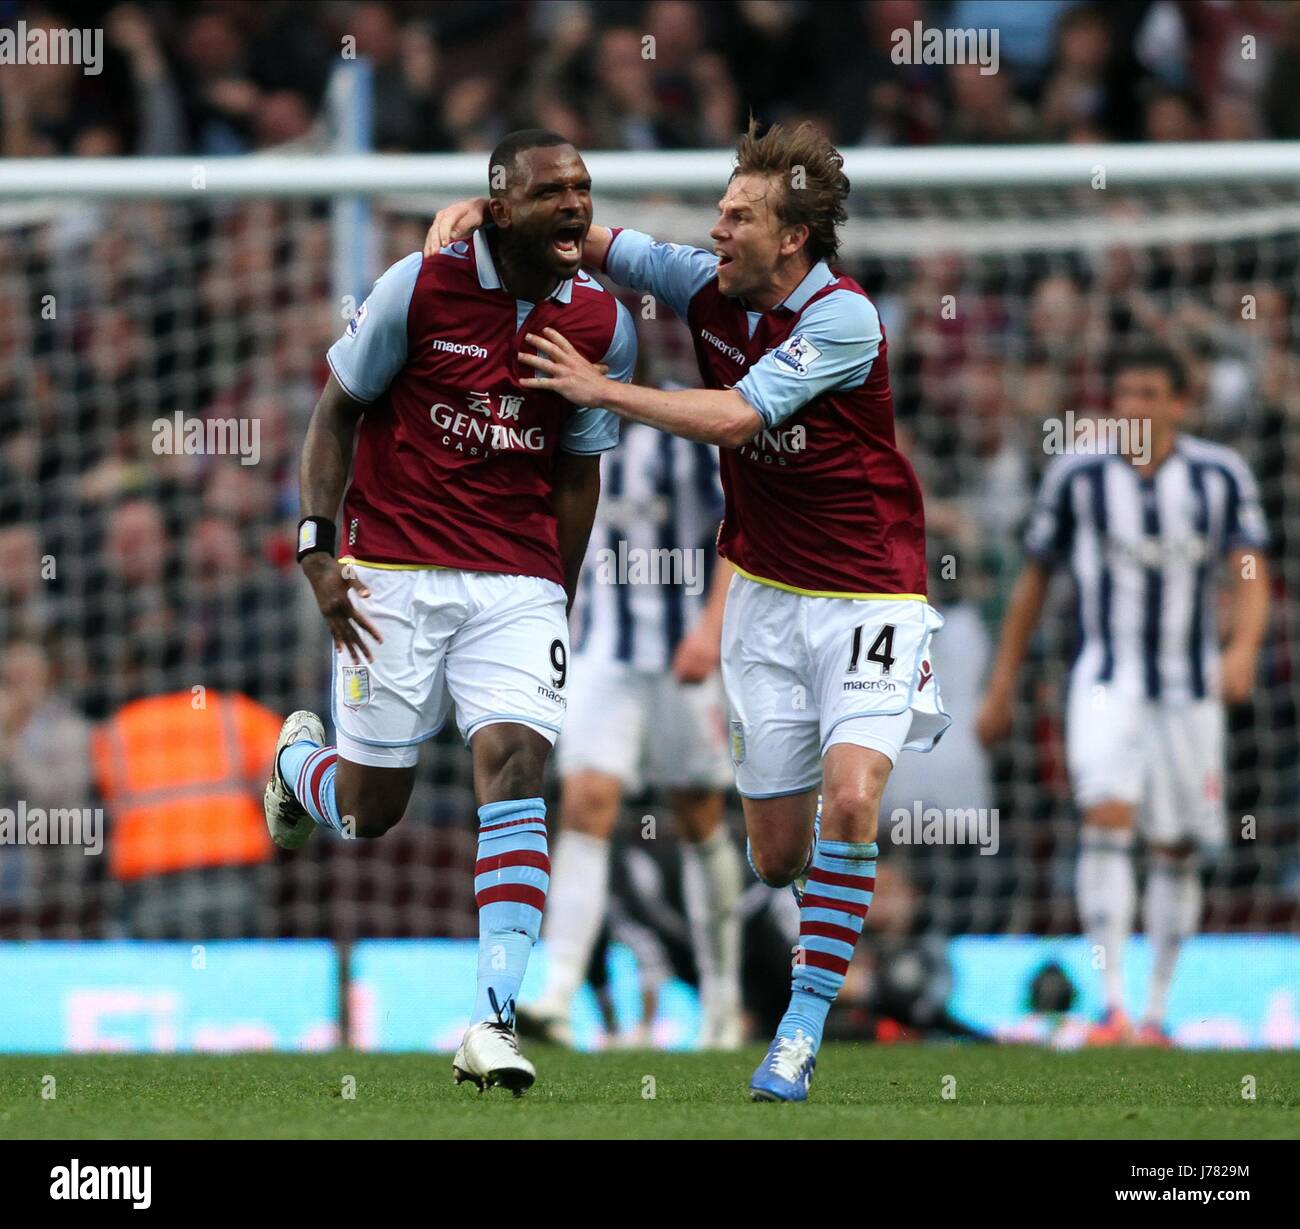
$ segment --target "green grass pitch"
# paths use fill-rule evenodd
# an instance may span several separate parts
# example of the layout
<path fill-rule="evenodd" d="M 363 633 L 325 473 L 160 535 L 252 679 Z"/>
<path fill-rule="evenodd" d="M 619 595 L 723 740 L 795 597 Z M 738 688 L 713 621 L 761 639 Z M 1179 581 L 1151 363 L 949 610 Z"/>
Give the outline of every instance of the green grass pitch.
<path fill-rule="evenodd" d="M 1062 1053 L 1012 1046 L 881 1046 L 838 1044 L 824 1047 L 809 1103 L 799 1106 L 749 1103 L 744 1088 L 762 1052 L 757 1046 L 735 1054 L 675 1054 L 635 1051 L 588 1055 L 530 1046 L 540 1076 L 533 1090 L 519 1100 L 500 1089 L 479 1095 L 470 1085 L 452 1086 L 450 1056 L 353 1054 L 194 1056 L 0 1056 L 0 1138 L 934 1138 L 1041 1138 L 1214 1139 L 1293 1138 L 1300 1115 L 1300 1055 L 1287 1053 L 1100 1050 Z M 1254 1100 L 1242 1096 L 1247 1076 L 1254 1080 Z"/>

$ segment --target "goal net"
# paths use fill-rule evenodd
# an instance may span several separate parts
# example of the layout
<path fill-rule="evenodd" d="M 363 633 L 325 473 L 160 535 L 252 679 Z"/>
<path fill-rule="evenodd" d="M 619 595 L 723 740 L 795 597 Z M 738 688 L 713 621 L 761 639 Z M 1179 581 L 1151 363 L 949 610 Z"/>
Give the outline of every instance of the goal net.
<path fill-rule="evenodd" d="M 242 809 L 196 783 L 220 756 L 258 808 L 271 743 L 257 740 L 264 712 L 328 711 L 329 643 L 293 557 L 299 444 L 326 373 L 324 354 L 375 274 L 420 245 L 433 210 L 481 181 L 480 158 L 314 158 L 298 155 L 197 164 L 155 161 L 0 167 L 0 292 L 11 309 L 0 337 L 0 617 L 3 621 L 0 787 L 4 807 L 105 813 L 102 858 L 65 843 L 0 844 L 0 936 L 11 938 L 473 936 L 474 806 L 467 754 L 452 732 L 425 746 L 407 819 L 379 842 L 319 840 L 284 858 L 249 832 Z M 933 599 L 948 620 L 933 649 L 953 727 L 932 757 L 905 756 L 883 809 L 882 924 L 934 935 L 1076 933 L 1073 874 L 1078 826 L 1063 771 L 1062 710 L 1073 623 L 1067 585 L 1055 589 L 1019 693 L 1013 738 L 988 755 L 970 729 L 1001 613 L 1021 559 L 1020 532 L 1048 454 L 1046 424 L 1103 408 L 1106 359 L 1130 335 L 1156 335 L 1186 355 L 1194 373 L 1194 431 L 1239 449 L 1260 482 L 1272 539 L 1273 615 L 1252 699 L 1231 712 L 1227 773 L 1228 849 L 1207 868 L 1205 930 L 1285 933 L 1300 921 L 1296 654 L 1300 516 L 1300 163 L 1254 147 L 852 151 L 853 194 L 840 263 L 873 296 L 885 325 L 900 437 L 926 488 Z M 730 160 L 724 152 L 591 156 L 598 220 L 704 246 Z M 685 326 L 652 303 L 630 298 L 650 382 L 698 383 Z M 891 816 L 973 807 L 996 815 L 996 846 L 912 843 Z M 168 698 L 113 736 L 143 739 L 144 780 L 116 780 L 104 731 L 134 703 Z M 669 811 L 654 791 L 626 800 L 626 842 L 637 842 L 642 815 Z M 160 839 L 147 820 L 163 804 L 181 807 L 182 830 Z M 185 728 L 213 741 L 197 760 Z"/>

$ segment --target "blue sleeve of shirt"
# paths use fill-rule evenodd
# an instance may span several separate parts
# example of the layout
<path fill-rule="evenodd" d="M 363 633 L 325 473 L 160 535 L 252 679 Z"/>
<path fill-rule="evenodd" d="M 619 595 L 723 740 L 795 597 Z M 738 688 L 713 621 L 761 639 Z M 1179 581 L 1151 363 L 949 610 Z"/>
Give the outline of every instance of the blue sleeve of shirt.
<path fill-rule="evenodd" d="M 327 359 L 332 372 L 349 397 L 361 403 L 370 403 L 380 397 L 407 361 L 407 321 L 409 306 L 423 262 L 422 254 L 416 251 L 390 267 L 375 283 L 369 295 L 349 322 L 343 334 L 328 350 Z"/>
<path fill-rule="evenodd" d="M 606 255 L 605 270 L 613 281 L 640 292 L 647 292 L 664 303 L 679 317 L 685 320 L 690 301 L 716 273 L 717 257 L 705 250 L 689 246 L 656 241 L 644 233 L 624 228 L 616 234 Z"/>
<path fill-rule="evenodd" d="M 1224 552 L 1246 548 L 1260 550 L 1268 549 L 1269 533 L 1256 482 L 1250 470 L 1237 454 L 1233 453 L 1224 470 L 1230 486 L 1229 504 L 1224 527 Z"/>
<path fill-rule="evenodd" d="M 619 418 L 606 408 L 578 408 L 568 419 L 559 443 L 560 448 L 572 453 L 593 454 L 609 450 L 617 445 L 619 440 Z M 617 303 L 616 327 L 609 348 L 601 361 L 609 367 L 609 377 L 627 383 L 631 381 L 637 358 L 637 337 L 632 317 L 622 303 Z"/>
<path fill-rule="evenodd" d="M 1074 506 L 1072 501 L 1073 477 L 1080 472 L 1080 465 L 1074 457 L 1059 457 L 1052 462 L 1045 473 L 1035 500 L 1023 541 L 1025 552 L 1031 559 L 1047 568 L 1057 567 L 1067 559 L 1073 545 L 1075 526 Z"/>
<path fill-rule="evenodd" d="M 883 338 L 878 312 L 866 297 L 851 291 L 833 291 L 810 306 L 799 319 L 793 333 L 779 346 L 763 355 L 734 387 L 759 414 L 767 428 L 775 427 L 816 397 L 828 391 L 859 388 L 867 379 Z"/>

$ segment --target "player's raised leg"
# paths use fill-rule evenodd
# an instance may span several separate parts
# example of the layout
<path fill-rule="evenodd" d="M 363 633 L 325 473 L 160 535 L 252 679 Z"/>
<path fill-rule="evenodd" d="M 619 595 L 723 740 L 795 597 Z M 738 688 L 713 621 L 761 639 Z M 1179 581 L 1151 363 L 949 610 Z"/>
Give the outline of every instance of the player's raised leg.
<path fill-rule="evenodd" d="M 264 793 L 264 811 L 269 832 L 275 844 L 289 850 L 300 848 L 319 825 L 343 830 L 335 799 L 335 779 L 337 771 L 336 748 L 326 746 L 323 725 L 316 713 L 301 710 L 290 714 L 283 723 L 275 745 L 270 777 Z"/>
<path fill-rule="evenodd" d="M 789 642 L 789 629 L 797 618 L 797 596 L 735 576 L 731 582 L 723 621 L 721 667 L 730 716 L 730 751 L 746 819 L 748 863 L 758 879 L 772 888 L 789 886 L 808 869 L 812 850 L 818 791 L 822 781 L 818 708 L 806 661 Z"/>
<path fill-rule="evenodd" d="M 291 714 L 282 728 L 265 797 L 266 818 L 273 840 L 283 848 L 298 849 L 317 827 L 330 828 L 348 838 L 378 838 L 401 820 L 409 800 L 421 743 L 434 736 L 442 726 L 447 706 L 443 676 L 443 655 L 456 615 L 445 610 L 437 588 L 444 574 L 430 569 L 390 570 L 334 561 L 318 553 L 311 557 L 318 582 L 348 585 L 344 596 L 352 617 L 365 625 L 364 655 L 336 649 L 333 658 L 332 702 L 338 745 L 326 745 L 322 720 L 309 711 Z"/>
<path fill-rule="evenodd" d="M 379 837 L 402 818 L 413 787 L 415 767 L 394 762 L 383 766 L 353 762 L 341 756 L 338 746 L 326 745 L 322 724 L 315 714 L 299 710 L 286 719 L 276 746 L 272 775 L 265 792 L 264 804 L 268 827 L 275 844 L 290 850 L 299 848 L 317 827 L 329 828 L 348 838 Z"/>
<path fill-rule="evenodd" d="M 828 1011 L 839 993 L 873 896 L 878 850 L 876 838 L 879 803 L 893 761 L 878 750 L 852 745 L 830 746 L 825 759 L 821 834 L 814 847 L 800 909 L 800 939 L 793 966 L 791 1000 L 768 1053 L 750 1081 L 751 1097 L 756 1100 L 800 1101 L 807 1097 Z M 770 803 L 747 801 L 747 811 L 754 811 L 759 829 L 771 828 Z M 800 798 L 807 833 L 811 826 L 811 810 L 816 804 L 815 794 Z"/>
<path fill-rule="evenodd" d="M 1128 1040 L 1132 1031 L 1123 1004 L 1123 956 L 1132 928 L 1136 902 L 1135 877 L 1133 863 L 1134 827 L 1134 805 L 1121 801 L 1107 801 L 1085 809 L 1076 872 L 1076 891 L 1081 924 L 1102 973 L 1104 1008 L 1101 1019 L 1089 1029 L 1089 1044 L 1120 1044 Z"/>
<path fill-rule="evenodd" d="M 785 887 L 792 884 L 811 867 L 819 789 L 815 787 L 775 798 L 742 798 L 746 823 L 748 861 L 757 878 L 769 887 Z"/>

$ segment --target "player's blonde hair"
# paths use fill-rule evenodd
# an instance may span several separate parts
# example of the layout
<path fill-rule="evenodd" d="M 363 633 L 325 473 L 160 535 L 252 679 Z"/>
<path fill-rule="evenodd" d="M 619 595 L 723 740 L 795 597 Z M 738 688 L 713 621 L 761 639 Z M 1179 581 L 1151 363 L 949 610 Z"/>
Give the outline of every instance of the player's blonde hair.
<path fill-rule="evenodd" d="M 759 136 L 760 123 L 751 116 L 747 130 L 738 140 L 734 174 L 756 174 L 779 179 L 782 189 L 774 212 L 783 226 L 806 225 L 809 232 L 807 249 L 813 260 L 834 261 L 839 249 L 838 229 L 847 219 L 846 200 L 851 186 L 842 169 L 844 159 L 825 134 L 810 122 L 804 122 L 791 129 L 775 123 Z"/>

